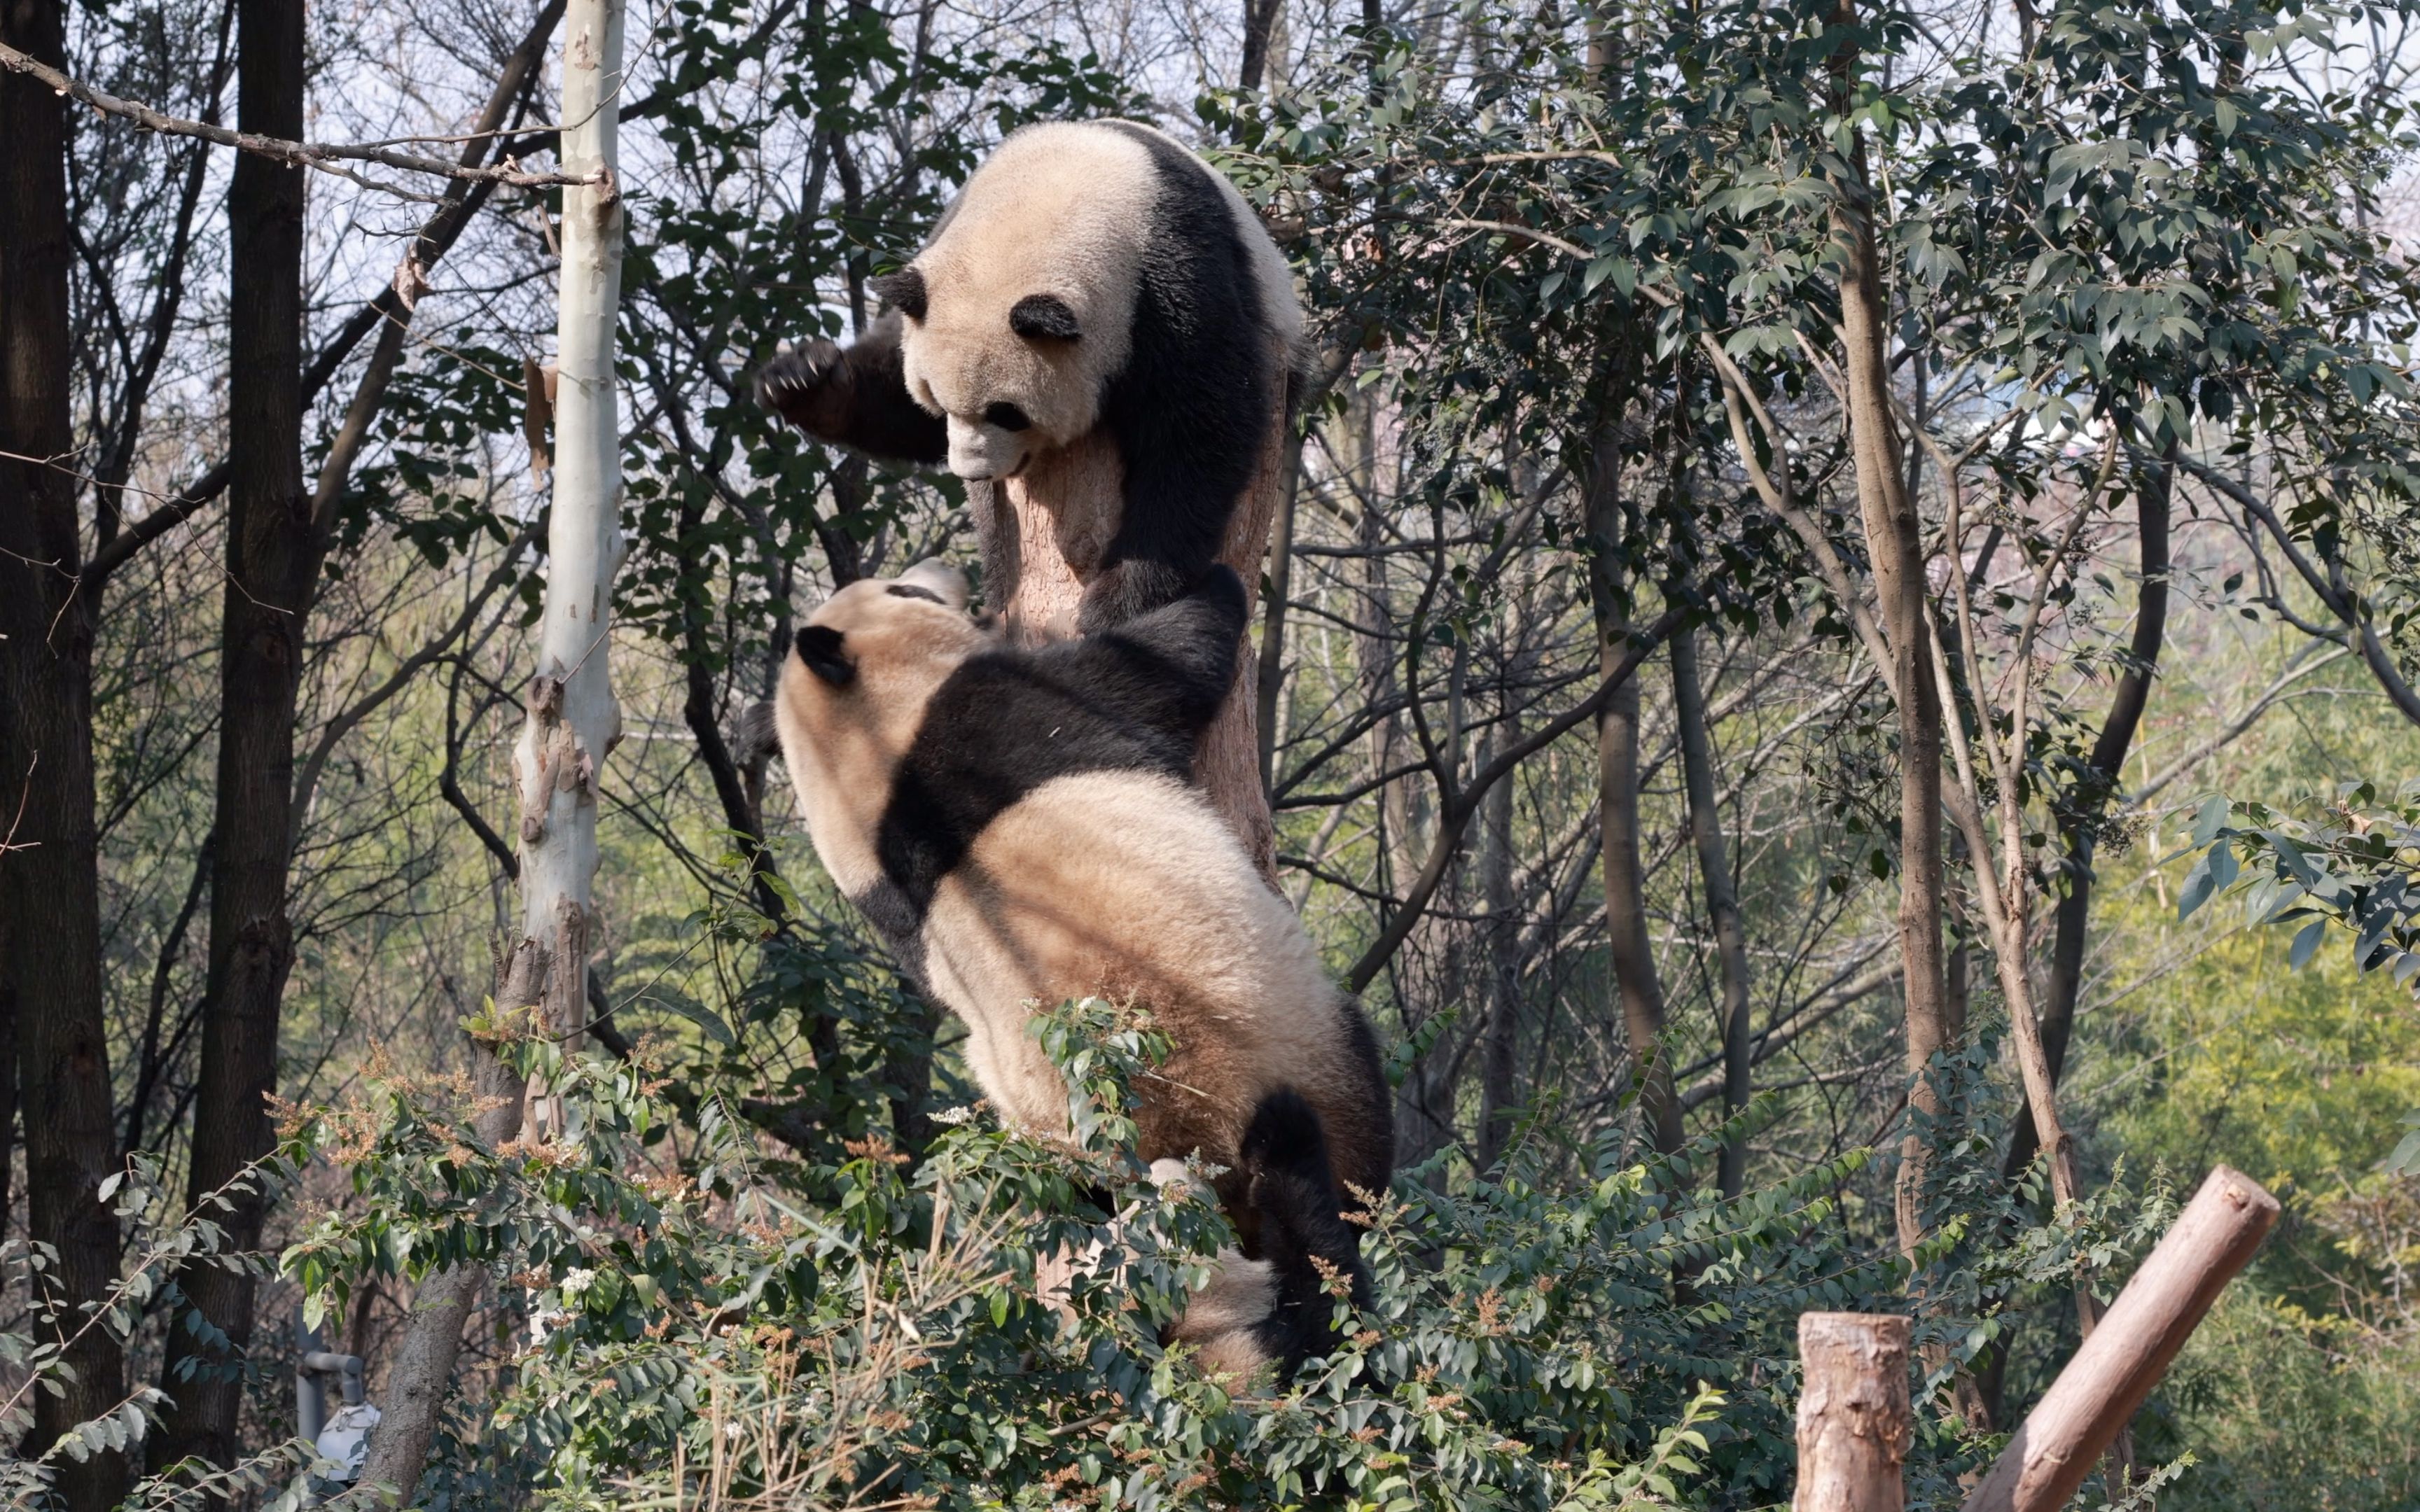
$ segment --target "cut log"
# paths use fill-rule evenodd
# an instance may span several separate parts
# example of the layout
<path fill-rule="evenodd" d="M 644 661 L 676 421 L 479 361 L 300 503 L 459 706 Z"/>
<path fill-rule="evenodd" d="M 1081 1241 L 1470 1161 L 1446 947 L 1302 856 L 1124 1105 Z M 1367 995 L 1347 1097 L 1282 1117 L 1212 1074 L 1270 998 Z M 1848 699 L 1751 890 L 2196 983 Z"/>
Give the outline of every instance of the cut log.
<path fill-rule="evenodd" d="M 1792 1512 L 1900 1512 L 1903 1504 L 1903 1465 L 1913 1439 L 1909 1372 L 1911 1324 L 1906 1317 L 1838 1313 L 1806 1313 L 1799 1323 L 1803 1382 L 1797 1419 L 1798 1478 Z"/>
<path fill-rule="evenodd" d="M 2135 1274 L 1963 1505 L 1963 1512 L 2053 1512 L 2066 1504 L 2094 1464 L 2124 1428 L 2224 1287 L 2255 1254 L 2280 1211 L 2277 1200 L 2251 1180 L 2223 1165 L 2212 1170 L 2189 1206 Z"/>

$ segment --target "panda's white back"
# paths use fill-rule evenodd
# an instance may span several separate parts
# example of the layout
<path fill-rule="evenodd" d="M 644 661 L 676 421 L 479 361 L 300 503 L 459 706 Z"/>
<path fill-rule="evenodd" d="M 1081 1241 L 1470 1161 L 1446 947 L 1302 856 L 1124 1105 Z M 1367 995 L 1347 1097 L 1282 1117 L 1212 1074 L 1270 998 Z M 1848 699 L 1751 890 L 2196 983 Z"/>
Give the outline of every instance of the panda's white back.
<path fill-rule="evenodd" d="M 1063 1083 L 1030 1030 L 1035 1007 L 1094 995 L 1138 1002 L 1174 1038 L 1176 1052 L 1164 1070 L 1171 1098 L 1202 1122 L 1238 1129 L 1268 1090 L 1290 1083 L 1316 1088 L 1333 1079 L 1319 1074 L 1340 1053 L 1334 989 L 1296 917 L 1264 882 L 1229 825 L 1196 790 L 1153 773 L 1109 771 L 1067 776 L 1044 784 L 996 817 L 937 891 L 923 929 L 930 988 L 970 1026 L 969 1068 L 1006 1118 L 1032 1128 L 1063 1128 L 1067 1104 Z"/>

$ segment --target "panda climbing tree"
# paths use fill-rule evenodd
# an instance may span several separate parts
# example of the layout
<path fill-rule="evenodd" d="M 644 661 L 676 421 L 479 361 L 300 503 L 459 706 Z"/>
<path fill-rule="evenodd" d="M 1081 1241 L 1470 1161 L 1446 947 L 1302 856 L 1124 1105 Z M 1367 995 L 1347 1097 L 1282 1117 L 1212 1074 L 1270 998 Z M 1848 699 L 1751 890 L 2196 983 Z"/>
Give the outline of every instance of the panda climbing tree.
<path fill-rule="evenodd" d="M 946 466 L 968 483 L 997 617 L 970 618 L 962 578 L 937 563 L 845 586 L 811 616 L 781 681 L 778 735 L 818 854 L 909 975 L 968 1026 L 968 1066 L 1003 1118 L 1042 1133 L 1063 1127 L 1066 1091 L 1030 1031 L 1036 1005 L 1098 995 L 1144 1007 L 1176 1046 L 1138 1109 L 1142 1157 L 1165 1183 L 1202 1158 L 1240 1242 L 1172 1332 L 1214 1369 L 1296 1362 L 1328 1344 L 1330 1278 L 1368 1284 L 1348 1213 L 1386 1186 L 1392 1165 L 1391 1098 L 1360 1009 L 1330 981 L 1300 923 L 1267 882 L 1274 837 L 1258 768 L 1249 659 L 1239 655 L 1279 485 L 1303 332 L 1289 270 L 1233 187 L 1171 139 L 1139 124 L 1111 122 L 1038 126 L 1014 135 L 971 178 L 923 252 L 876 285 L 890 308 L 854 347 L 816 341 L 772 362 L 757 378 L 762 400 L 812 436 L 891 460 Z"/>
<path fill-rule="evenodd" d="M 903 269 L 873 283 L 890 308 L 853 347 L 814 340 L 769 363 L 756 379 L 760 399 L 807 434 L 882 459 L 947 467 L 967 482 L 990 594 L 1012 640 L 1029 645 L 1117 624 L 1180 596 L 1216 561 L 1256 585 L 1282 477 L 1286 425 L 1304 349 L 1302 315 L 1285 260 L 1248 204 L 1225 179 L 1172 138 L 1141 124 L 1112 121 L 1034 125 L 1013 135 L 972 176 L 924 247 Z M 1274 834 L 1258 770 L 1251 659 L 1239 657 L 1234 687 L 1202 739 L 1194 771 L 1264 875 L 1273 874 Z"/>

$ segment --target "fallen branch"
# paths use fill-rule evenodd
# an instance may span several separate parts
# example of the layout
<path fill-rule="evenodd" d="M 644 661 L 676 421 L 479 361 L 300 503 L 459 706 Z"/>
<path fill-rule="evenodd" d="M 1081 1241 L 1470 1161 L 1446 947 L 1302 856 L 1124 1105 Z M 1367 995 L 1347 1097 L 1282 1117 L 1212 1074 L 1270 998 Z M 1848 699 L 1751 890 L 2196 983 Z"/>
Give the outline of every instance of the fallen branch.
<path fill-rule="evenodd" d="M 344 162 L 363 162 L 405 171 L 473 182 L 493 182 L 523 187 L 582 185 L 603 181 L 602 177 L 528 172 L 516 167 L 473 166 L 381 147 L 304 143 L 236 131 L 201 121 L 169 116 L 147 105 L 116 97 L 77 80 L 5 43 L 0 43 L 0 67 L 25 74 L 101 113 L 125 118 L 149 131 L 204 140 L 297 166 L 343 172 L 334 165 Z"/>
<path fill-rule="evenodd" d="M 2253 1180 L 2222 1165 L 2212 1170 L 2189 1206 L 2144 1263 L 1962 1506 L 1962 1512 L 2053 1512 L 2065 1505 L 2091 1468 L 2126 1426 L 2225 1286 L 2250 1260 L 2280 1212 L 2278 1201 Z"/>

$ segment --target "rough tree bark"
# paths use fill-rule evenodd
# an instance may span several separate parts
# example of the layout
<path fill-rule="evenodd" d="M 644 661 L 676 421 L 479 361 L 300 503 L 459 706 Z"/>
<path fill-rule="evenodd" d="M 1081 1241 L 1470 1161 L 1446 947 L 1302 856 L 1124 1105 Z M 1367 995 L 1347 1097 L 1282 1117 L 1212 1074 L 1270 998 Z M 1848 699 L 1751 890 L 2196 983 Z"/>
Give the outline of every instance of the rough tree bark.
<path fill-rule="evenodd" d="M 1803 1383 L 1797 1416 L 1798 1475 L 1792 1512 L 1899 1512 L 1904 1504 L 1904 1461 L 1912 1443 L 1913 1423 L 1909 1379 L 1911 1322 L 1906 1317 L 1808 1312 L 1798 1319 Z"/>
<path fill-rule="evenodd" d="M 1677 726 L 1688 817 L 1716 945 L 1720 977 L 1724 1103 L 1727 1117 L 1739 1113 L 1751 1098 L 1753 1057 L 1749 965 L 1745 933 L 1720 823 L 1708 721 L 1693 629 L 1677 630 L 1670 644 Z M 1743 1138 L 1726 1141 L 1718 1164 L 1718 1190 L 1725 1198 L 1736 1197 L 1744 1191 L 1745 1151 Z"/>
<path fill-rule="evenodd" d="M 274 1082 L 280 1002 L 293 960 L 287 893 L 296 715 L 304 657 L 303 633 L 322 559 L 302 471 L 304 170 L 245 152 L 235 160 L 228 196 L 229 251 L 228 502 L 208 964 L 189 1168 L 189 1205 L 195 1209 L 273 1147 L 266 1097 Z M 220 1466 L 234 1460 L 242 1360 L 252 1334 L 255 1278 L 250 1272 L 194 1263 L 180 1270 L 178 1283 L 194 1308 L 225 1336 L 223 1346 L 182 1326 L 170 1330 L 162 1387 L 177 1403 L 152 1444 L 154 1467 L 195 1454 Z M 303 0 L 240 0 L 238 11 L 239 128 L 288 140 L 302 137 L 305 86 Z M 219 1218 L 232 1249 L 256 1248 L 266 1214 L 266 1193 L 239 1188 Z"/>
<path fill-rule="evenodd" d="M 12 72 L 0 78 L 0 449 L 16 455 L 0 458 L 0 1013 L 13 1020 L 18 1084 L 40 1099 L 25 1128 L 29 1238 L 58 1250 L 50 1300 L 63 1306 L 72 1334 L 77 1304 L 101 1297 L 117 1275 L 117 1227 L 96 1190 L 115 1166 L 112 1088 L 103 1023 L 91 722 L 95 597 L 79 591 L 83 561 L 74 483 L 69 471 L 23 458 L 66 457 L 74 448 L 70 408 L 70 233 L 65 184 L 66 125 L 59 97 L 34 80 Z M 69 1354 L 64 1394 L 35 1393 L 32 1444 L 41 1450 L 73 1424 L 112 1412 L 123 1395 L 123 1352 L 104 1329 L 90 1328 Z M 57 0 L 0 0 L 0 39 L 44 62 L 64 66 L 65 7 Z M 97 1512 L 115 1504 L 126 1475 L 121 1457 L 62 1465 L 57 1490 L 68 1512 Z"/>
<path fill-rule="evenodd" d="M 563 52 L 560 162 L 564 172 L 600 180 L 564 190 L 551 512 L 548 582 L 524 728 L 514 755 L 524 922 L 495 995 L 499 1019 L 575 1048 L 587 1015 L 588 953 L 599 771 L 622 732 L 608 669 L 612 594 L 625 548 L 618 522 L 622 497 L 614 354 L 625 215 L 614 175 L 624 33 L 624 0 L 570 0 Z M 390 1376 L 388 1415 L 363 1474 L 396 1504 L 410 1504 L 458 1358 L 463 1326 L 485 1277 L 473 1267 L 442 1273 L 421 1286 Z M 563 1128 L 562 1095 L 532 1078 L 517 1089 L 482 1050 L 481 1091 L 495 1086 L 505 1102 L 480 1120 L 482 1139 L 547 1138 Z"/>
<path fill-rule="evenodd" d="M 1947 1044 L 1947 988 L 1942 917 L 1946 880 L 1942 843 L 1942 710 L 1932 665 L 1922 526 L 1903 473 L 1904 446 L 1892 415 L 1885 297 L 1872 218 L 1873 205 L 1862 135 L 1853 134 L 1849 181 L 1837 185 L 1831 227 L 1839 266 L 1842 363 L 1862 525 L 1890 655 L 1900 737 L 1900 801 L 1899 933 L 1905 1010 L 1905 1049 L 1911 1107 L 1923 1114 L 1938 1113 L 1938 1098 L 1925 1074 L 1931 1057 Z M 1924 1235 L 1920 1201 L 1928 1153 L 1914 1132 L 1905 1138 L 1896 1199 L 1898 1233 L 1903 1251 L 1912 1251 Z M 1843 93 L 1855 62 L 1854 45 L 1844 42 L 1831 62 Z M 1854 6 L 1843 3 L 1836 14 L 1836 24 L 1854 26 Z"/>

